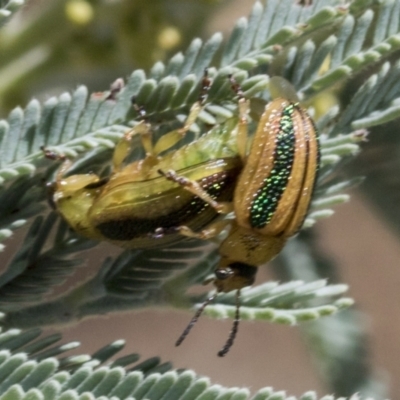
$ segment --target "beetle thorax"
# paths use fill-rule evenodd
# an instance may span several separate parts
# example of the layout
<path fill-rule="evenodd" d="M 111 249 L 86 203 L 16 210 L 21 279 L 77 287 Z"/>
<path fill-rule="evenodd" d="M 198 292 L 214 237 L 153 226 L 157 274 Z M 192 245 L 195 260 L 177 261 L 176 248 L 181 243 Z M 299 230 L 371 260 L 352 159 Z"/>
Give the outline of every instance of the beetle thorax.
<path fill-rule="evenodd" d="M 220 254 L 234 262 L 239 262 L 251 265 L 257 267 L 273 259 L 282 249 L 286 241 L 285 237 L 270 236 L 262 235 L 250 229 L 234 225 L 231 230 L 227 238 L 223 242 L 220 247 Z"/>

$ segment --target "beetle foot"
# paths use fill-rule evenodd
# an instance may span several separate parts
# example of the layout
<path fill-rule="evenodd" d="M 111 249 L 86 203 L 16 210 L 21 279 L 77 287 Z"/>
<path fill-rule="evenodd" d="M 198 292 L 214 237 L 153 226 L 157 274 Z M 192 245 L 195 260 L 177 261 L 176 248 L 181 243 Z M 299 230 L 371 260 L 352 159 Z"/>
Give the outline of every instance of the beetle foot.
<path fill-rule="evenodd" d="M 228 76 L 229 81 L 234 92 L 239 98 L 239 99 L 243 99 L 244 97 L 244 93 L 240 85 L 233 76 L 234 75 L 230 74 Z"/>
<path fill-rule="evenodd" d="M 47 149 L 44 145 L 39 147 L 41 148 L 40 149 L 43 153 L 46 158 L 57 161 L 64 161 L 66 160 L 66 156 L 63 154 L 58 153 L 52 150 Z"/>

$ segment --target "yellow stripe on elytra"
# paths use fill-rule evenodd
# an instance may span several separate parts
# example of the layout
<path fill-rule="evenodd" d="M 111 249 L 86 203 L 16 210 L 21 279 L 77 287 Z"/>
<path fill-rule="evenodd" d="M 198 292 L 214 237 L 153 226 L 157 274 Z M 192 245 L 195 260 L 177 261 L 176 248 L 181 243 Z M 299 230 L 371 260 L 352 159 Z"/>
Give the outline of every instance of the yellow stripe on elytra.
<path fill-rule="evenodd" d="M 306 139 L 304 133 L 304 127 L 300 112 L 296 106 L 293 113 L 293 116 L 294 157 L 290 175 L 288 181 L 281 198 L 273 214 L 273 216 L 270 222 L 263 231 L 263 233 L 273 235 L 280 235 L 285 233 L 286 228 L 295 212 L 295 208 L 304 176 L 306 167 L 307 149 Z"/>
<path fill-rule="evenodd" d="M 319 160 L 320 156 L 319 151 L 319 145 L 317 133 L 313 122 L 308 114 L 303 109 L 303 127 L 304 127 L 307 146 L 307 163 L 303 183 L 299 193 L 299 198 L 291 221 L 286 228 L 285 233 L 286 236 L 292 236 L 301 228 L 309 208 L 315 185 L 319 166 Z"/>
<path fill-rule="evenodd" d="M 284 106 L 287 101 L 283 99 L 277 99 L 267 105 L 264 112 L 261 117 L 244 167 L 239 177 L 236 187 L 234 199 L 234 206 L 236 215 L 236 219 L 239 225 L 251 229 L 250 218 L 250 211 L 252 203 L 254 200 L 254 195 L 264 183 L 265 177 L 269 175 L 273 167 L 274 154 L 276 145 L 276 135 L 278 134 L 280 126 L 279 122 Z"/>
<path fill-rule="evenodd" d="M 297 104 L 294 104 L 287 100 L 281 98 L 274 100 L 267 105 L 261 118 L 245 165 L 238 181 L 234 198 L 236 217 L 239 226 L 257 230 L 262 235 L 291 237 L 301 226 L 308 209 L 314 186 L 319 157 L 318 140 L 314 125 L 306 111 Z M 255 199 L 262 194 L 261 189 L 264 188 L 265 198 L 257 204 L 256 210 L 261 209 L 261 213 L 264 204 L 271 209 L 271 217 L 267 219 L 264 226 L 255 226 L 251 216 L 251 212 L 255 213 L 254 208 Z M 277 148 L 278 140 L 278 135 L 287 135 L 288 140 L 281 140 L 281 148 Z M 277 154 L 284 151 L 293 152 L 293 161 L 289 153 L 287 161 L 284 154 Z M 278 162 L 288 163 L 283 165 L 273 165 Z M 276 193 L 279 198 L 271 199 Z M 277 203 L 273 209 L 273 201 Z M 280 175 L 273 176 L 274 172 Z M 275 187 L 280 189 L 274 192 Z M 267 186 L 270 185 L 270 192 Z M 279 183 L 280 178 L 283 183 Z"/>

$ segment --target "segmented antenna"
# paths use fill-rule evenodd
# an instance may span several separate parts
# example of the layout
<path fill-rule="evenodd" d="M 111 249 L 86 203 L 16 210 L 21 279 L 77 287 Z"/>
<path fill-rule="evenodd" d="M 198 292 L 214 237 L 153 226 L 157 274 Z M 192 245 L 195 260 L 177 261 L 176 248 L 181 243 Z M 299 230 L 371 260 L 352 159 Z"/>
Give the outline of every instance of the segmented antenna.
<path fill-rule="evenodd" d="M 218 293 L 215 293 L 215 294 L 208 298 L 197 311 L 192 319 L 174 345 L 178 346 L 180 345 L 189 333 L 196 322 L 201 315 L 207 305 L 211 303 L 214 300 Z"/>
<path fill-rule="evenodd" d="M 218 356 L 220 357 L 224 357 L 229 351 L 235 340 L 238 330 L 239 323 L 240 319 L 240 290 L 237 290 L 236 297 L 236 309 L 235 318 L 233 324 L 232 329 L 228 338 L 223 348 L 218 352 Z"/>

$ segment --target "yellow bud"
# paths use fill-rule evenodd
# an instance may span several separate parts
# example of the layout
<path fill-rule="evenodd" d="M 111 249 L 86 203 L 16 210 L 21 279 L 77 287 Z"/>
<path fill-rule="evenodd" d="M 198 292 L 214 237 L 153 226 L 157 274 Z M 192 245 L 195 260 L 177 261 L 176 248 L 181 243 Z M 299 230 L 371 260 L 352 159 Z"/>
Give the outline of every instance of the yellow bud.
<path fill-rule="evenodd" d="M 159 47 L 164 50 L 169 50 L 177 46 L 181 41 L 181 35 L 180 31 L 176 28 L 172 26 L 170 26 L 163 29 L 162 29 L 158 36 L 157 40 L 158 44 Z"/>
<path fill-rule="evenodd" d="M 93 18 L 94 13 L 93 8 L 87 1 L 83 0 L 71 0 L 66 3 L 65 9 L 65 13 L 68 20 L 75 24 L 80 25 L 85 25 L 89 23 Z"/>

